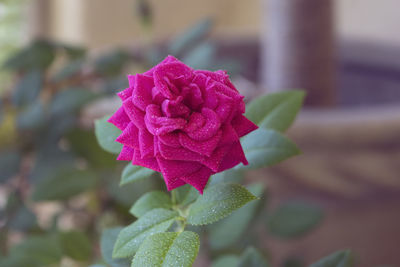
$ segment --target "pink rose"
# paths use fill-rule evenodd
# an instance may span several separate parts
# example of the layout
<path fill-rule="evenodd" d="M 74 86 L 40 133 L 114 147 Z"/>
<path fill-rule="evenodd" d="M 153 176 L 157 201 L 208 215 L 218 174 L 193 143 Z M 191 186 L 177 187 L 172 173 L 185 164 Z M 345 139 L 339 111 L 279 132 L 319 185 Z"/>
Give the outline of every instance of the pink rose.
<path fill-rule="evenodd" d="M 193 185 L 201 194 L 210 176 L 217 173 L 233 167 L 240 163 L 248 164 L 241 146 L 239 138 L 258 128 L 257 126 L 242 115 L 245 111 L 245 106 L 243 98 L 231 82 L 225 71 L 194 70 L 172 56 L 169 56 L 159 64 L 143 74 L 129 75 L 129 87 L 118 94 L 124 103 L 108 121 L 123 131 L 116 141 L 124 145 L 117 159 L 130 161 L 134 164 L 149 168 L 162 173 L 169 191 L 186 184 Z"/>

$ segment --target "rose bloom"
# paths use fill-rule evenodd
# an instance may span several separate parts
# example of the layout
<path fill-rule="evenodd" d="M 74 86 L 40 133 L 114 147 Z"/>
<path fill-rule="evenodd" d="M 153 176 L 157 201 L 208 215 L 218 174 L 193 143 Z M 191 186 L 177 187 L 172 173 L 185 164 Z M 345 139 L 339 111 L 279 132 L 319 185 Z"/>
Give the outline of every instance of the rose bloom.
<path fill-rule="evenodd" d="M 248 164 L 241 146 L 239 138 L 256 129 L 256 125 L 243 116 L 245 109 L 243 98 L 231 82 L 225 71 L 194 70 L 172 56 L 168 57 L 144 74 L 128 75 L 129 87 L 118 94 L 122 101 L 122 105 L 108 121 L 123 131 L 116 141 L 124 145 L 117 159 L 129 161 L 133 164 L 143 166 L 162 173 L 168 190 L 176 188 L 185 184 L 190 184 L 202 193 L 211 175 L 233 167 L 240 163 Z"/>

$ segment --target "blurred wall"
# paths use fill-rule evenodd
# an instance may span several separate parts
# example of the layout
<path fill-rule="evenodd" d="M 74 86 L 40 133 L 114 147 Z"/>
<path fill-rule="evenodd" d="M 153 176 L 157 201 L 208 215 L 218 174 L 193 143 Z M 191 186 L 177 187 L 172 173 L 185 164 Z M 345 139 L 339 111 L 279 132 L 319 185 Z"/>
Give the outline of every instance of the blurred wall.
<path fill-rule="evenodd" d="M 132 0 L 54 0 L 50 2 L 51 8 L 50 30 L 49 35 L 56 39 L 86 45 L 91 48 L 104 48 L 115 45 L 124 45 L 136 41 L 143 41 L 146 37 L 135 11 L 135 5 L 136 1 Z M 235 35 L 239 34 L 256 35 L 259 29 L 261 12 L 259 8 L 261 0 L 252 0 L 248 1 L 238 0 L 204 0 L 200 1 L 188 0 L 151 0 L 153 11 L 154 23 L 153 34 L 158 39 L 167 38 L 181 31 L 202 18 L 210 16 L 216 18 L 216 25 L 215 34 Z"/>
<path fill-rule="evenodd" d="M 137 41 L 143 41 L 146 37 L 134 9 L 135 5 L 135 0 L 51 0 L 50 5 L 50 20 L 49 35 L 60 40 L 86 45 L 91 48 L 104 48 L 115 45 L 124 45 Z M 150 0 L 153 7 L 154 23 L 154 36 L 159 39 L 167 38 L 181 31 L 202 18 L 208 16 L 216 17 L 216 24 L 215 35 L 258 35 L 261 28 L 261 21 L 262 13 L 261 2 L 266 0 L 204 0 L 200 1 L 194 0 Z M 397 31 L 400 21 L 398 0 L 336 0 L 336 12 L 338 33 L 345 39 L 359 39 L 400 45 L 400 36 Z M 265 3 L 262 8 L 268 7 Z"/>

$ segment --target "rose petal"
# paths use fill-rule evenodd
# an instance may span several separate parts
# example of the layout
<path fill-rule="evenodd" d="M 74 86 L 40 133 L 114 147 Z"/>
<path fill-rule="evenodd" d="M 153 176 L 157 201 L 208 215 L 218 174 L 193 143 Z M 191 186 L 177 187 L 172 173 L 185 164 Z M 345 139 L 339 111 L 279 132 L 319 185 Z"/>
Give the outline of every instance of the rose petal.
<path fill-rule="evenodd" d="M 121 107 L 107 120 L 121 130 L 124 130 L 128 125 L 131 121 L 127 114 L 126 113 L 123 107 Z"/>
<path fill-rule="evenodd" d="M 222 172 L 223 171 L 231 168 L 242 162 L 244 165 L 248 165 L 248 162 L 246 158 L 242 148 L 239 141 L 235 145 L 231 146 L 231 148 L 227 155 L 222 162 L 219 167 L 218 172 Z"/>
<path fill-rule="evenodd" d="M 124 101 L 130 97 L 132 96 L 133 88 L 134 87 L 129 86 L 131 87 L 129 87 L 122 91 L 116 94 L 120 97 L 120 98 L 123 102 Z"/>
<path fill-rule="evenodd" d="M 153 144 L 154 139 L 152 134 L 146 129 L 140 129 L 139 132 L 139 140 L 140 150 L 142 158 L 154 157 L 154 142 Z"/>
<path fill-rule="evenodd" d="M 142 158 L 142 156 L 140 152 L 140 150 L 135 150 L 134 153 L 133 157 L 132 162 L 134 165 L 137 165 L 152 169 L 152 170 L 160 172 L 161 171 L 157 161 L 156 158 Z"/>
<path fill-rule="evenodd" d="M 133 93 L 133 102 L 135 105 L 137 107 L 144 111 L 145 111 L 146 107 L 152 103 L 152 90 L 154 86 L 153 78 L 150 76 L 143 75 L 139 74 L 136 75 L 135 85 Z"/>
<path fill-rule="evenodd" d="M 167 190 L 171 190 L 186 183 L 179 178 L 185 176 L 186 176 L 199 170 L 202 166 L 201 164 L 193 162 L 178 161 L 170 160 L 166 160 L 160 157 L 157 157 L 157 161 L 167 185 Z"/>
<path fill-rule="evenodd" d="M 130 122 L 127 127 L 123 130 L 122 134 L 114 141 L 116 141 L 122 144 L 132 148 L 139 149 L 138 134 L 139 130 L 138 129 L 134 124 L 135 123 Z"/>
<path fill-rule="evenodd" d="M 205 156 L 209 157 L 216 148 L 221 139 L 222 133 L 221 129 L 217 134 L 210 138 L 206 140 L 202 141 L 197 141 L 190 138 L 187 134 L 183 133 L 179 133 L 179 138 L 180 144 L 184 147 L 201 155 L 205 155 Z"/>
<path fill-rule="evenodd" d="M 179 140 L 179 135 L 178 133 L 170 132 L 172 133 L 167 133 L 163 135 L 159 135 L 158 137 L 159 141 L 166 145 L 173 147 L 181 147 L 181 144 Z"/>
<path fill-rule="evenodd" d="M 180 61 L 176 61 L 171 63 L 161 64 L 156 67 L 153 74 L 154 76 L 154 81 L 155 85 L 164 96 L 165 97 L 170 99 L 174 99 L 176 94 L 179 93 L 179 89 L 174 87 L 173 82 L 170 77 L 176 77 L 183 76 L 186 81 L 190 80 L 192 76 L 192 70 L 187 66 Z"/>
<path fill-rule="evenodd" d="M 176 130 L 183 129 L 186 124 L 186 120 L 179 118 L 174 118 L 162 117 L 162 115 L 159 107 L 153 104 L 148 106 L 147 106 L 146 110 L 145 121 L 147 128 L 149 132 L 155 135 L 162 135 Z"/>
<path fill-rule="evenodd" d="M 203 194 L 203 191 L 210 177 L 213 173 L 211 170 L 206 167 L 202 167 L 202 168 L 195 172 L 191 174 L 183 176 L 180 179 L 193 186 L 194 187 L 198 190 L 200 194 Z"/>
<path fill-rule="evenodd" d="M 135 149 L 132 148 L 127 146 L 123 146 L 123 147 L 118 157 L 117 156 L 117 160 L 126 161 L 131 161 L 133 157 Z"/>
<path fill-rule="evenodd" d="M 221 125 L 221 123 L 216 113 L 212 110 L 207 108 L 203 108 L 202 111 L 202 116 L 204 116 L 205 120 L 205 124 L 200 128 L 195 131 L 187 131 L 187 127 L 185 130 L 189 137 L 196 140 L 200 141 L 209 139 L 210 138 L 216 134 L 219 129 Z"/>
<path fill-rule="evenodd" d="M 145 113 L 135 106 L 132 101 L 132 98 L 127 98 L 123 103 L 123 107 L 130 120 L 134 123 L 137 128 L 141 129 L 145 127 L 144 119 Z"/>
<path fill-rule="evenodd" d="M 246 116 L 241 115 L 237 115 L 231 122 L 233 127 L 237 133 L 238 136 L 241 137 L 259 128 L 258 127 L 257 125 L 256 125 L 245 117 Z"/>
<path fill-rule="evenodd" d="M 166 145 L 161 142 L 159 142 L 159 151 L 162 157 L 168 160 L 172 160 L 193 161 L 201 161 L 204 157 L 199 154 L 191 151 L 185 148 L 181 147 L 177 148 L 169 146 Z"/>

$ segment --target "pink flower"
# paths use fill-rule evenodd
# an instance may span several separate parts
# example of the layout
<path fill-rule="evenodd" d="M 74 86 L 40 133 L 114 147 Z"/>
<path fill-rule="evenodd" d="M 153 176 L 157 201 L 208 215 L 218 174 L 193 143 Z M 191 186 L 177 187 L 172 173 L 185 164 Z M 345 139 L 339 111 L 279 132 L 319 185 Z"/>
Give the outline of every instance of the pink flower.
<path fill-rule="evenodd" d="M 190 184 L 202 193 L 211 175 L 233 167 L 240 163 L 248 164 L 242 149 L 239 138 L 258 128 L 258 127 L 242 115 L 245 111 L 245 106 L 243 98 L 231 82 L 225 71 L 194 70 L 172 56 L 169 56 L 159 64 L 143 74 L 129 75 L 129 87 L 118 94 L 122 101 L 122 105 L 108 121 L 123 131 L 116 141 L 124 145 L 117 159 L 129 161 L 133 164 L 149 168 L 162 173 L 169 191 L 185 184 Z"/>

